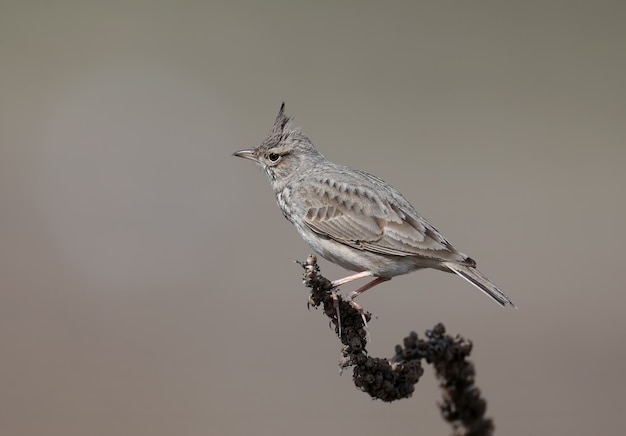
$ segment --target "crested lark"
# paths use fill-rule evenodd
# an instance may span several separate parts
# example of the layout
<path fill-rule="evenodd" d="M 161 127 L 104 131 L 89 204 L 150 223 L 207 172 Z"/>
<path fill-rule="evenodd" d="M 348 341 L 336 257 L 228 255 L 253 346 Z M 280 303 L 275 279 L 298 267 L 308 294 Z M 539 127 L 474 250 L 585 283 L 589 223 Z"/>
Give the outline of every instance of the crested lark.
<path fill-rule="evenodd" d="M 333 286 L 339 286 L 361 278 L 374 277 L 372 281 L 350 294 L 350 299 L 393 277 L 424 268 L 430 268 L 457 274 L 481 290 L 503 306 L 514 305 L 508 296 L 478 271 L 474 260 L 456 250 L 427 220 L 420 216 L 399 191 L 373 175 L 331 162 L 319 153 L 309 138 L 298 129 L 292 128 L 283 102 L 270 134 L 264 142 L 256 148 L 237 151 L 233 155 L 254 161 L 265 170 L 284 216 L 290 221 L 313 250 L 328 260 L 357 273 L 333 282 Z"/>

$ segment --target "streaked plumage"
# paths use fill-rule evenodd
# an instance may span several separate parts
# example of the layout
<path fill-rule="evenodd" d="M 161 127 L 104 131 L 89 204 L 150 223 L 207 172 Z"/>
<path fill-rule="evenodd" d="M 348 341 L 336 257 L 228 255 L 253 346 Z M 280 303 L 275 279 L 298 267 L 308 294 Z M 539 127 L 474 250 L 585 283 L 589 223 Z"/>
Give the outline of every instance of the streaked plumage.
<path fill-rule="evenodd" d="M 234 155 L 255 161 L 266 171 L 284 216 L 295 225 L 302 238 L 319 254 L 330 261 L 359 274 L 338 280 L 336 284 L 348 283 L 354 279 L 370 276 L 380 278 L 352 293 L 357 295 L 370 287 L 392 277 L 423 268 L 432 268 L 457 274 L 477 287 L 503 306 L 513 304 L 507 296 L 477 270 L 475 261 L 455 249 L 428 220 L 420 216 L 400 192 L 373 175 L 328 161 L 317 150 L 309 138 L 299 130 L 290 127 L 290 118 L 285 115 L 283 102 L 271 133 L 258 148 L 238 151 Z"/>

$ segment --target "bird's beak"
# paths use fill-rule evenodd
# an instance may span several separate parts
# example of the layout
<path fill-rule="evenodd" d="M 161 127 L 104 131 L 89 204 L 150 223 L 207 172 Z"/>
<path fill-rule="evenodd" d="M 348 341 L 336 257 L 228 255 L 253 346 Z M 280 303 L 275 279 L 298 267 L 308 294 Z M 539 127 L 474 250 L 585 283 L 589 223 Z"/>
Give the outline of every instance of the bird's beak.
<path fill-rule="evenodd" d="M 255 149 L 242 149 L 244 150 L 240 150 L 233 153 L 233 156 L 235 156 L 251 160 L 256 162 L 257 160 Z"/>

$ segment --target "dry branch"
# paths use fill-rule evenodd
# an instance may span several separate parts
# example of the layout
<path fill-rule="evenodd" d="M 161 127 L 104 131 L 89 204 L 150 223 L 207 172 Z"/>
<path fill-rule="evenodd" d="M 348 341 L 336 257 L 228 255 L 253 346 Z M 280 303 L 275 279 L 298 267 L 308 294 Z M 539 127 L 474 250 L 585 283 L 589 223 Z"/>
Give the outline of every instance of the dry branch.
<path fill-rule="evenodd" d="M 316 307 L 322 306 L 325 314 L 331 319 L 342 344 L 342 359 L 340 363 L 341 368 L 353 367 L 353 379 L 356 386 L 369 394 L 373 398 L 388 402 L 410 397 L 423 373 L 422 361 L 432 364 L 442 392 L 442 399 L 438 405 L 444 419 L 452 425 L 454 435 L 477 436 L 492 435 L 494 428 L 492 420 L 485 417 L 486 404 L 474 382 L 475 373 L 473 364 L 467 360 L 472 350 L 472 342 L 460 336 L 453 337 L 446 334 L 444 325 L 440 323 L 426 331 L 425 338 L 419 338 L 415 332 L 411 332 L 403 341 L 403 346 L 397 344 L 394 357 L 388 358 L 378 358 L 369 356 L 367 352 L 367 333 L 364 319 L 371 320 L 371 314 L 352 302 L 344 300 L 341 296 L 336 294 L 330 281 L 321 275 L 315 256 L 309 256 L 305 262 L 299 262 L 305 270 L 304 277 L 304 284 L 311 289 L 309 305 Z"/>

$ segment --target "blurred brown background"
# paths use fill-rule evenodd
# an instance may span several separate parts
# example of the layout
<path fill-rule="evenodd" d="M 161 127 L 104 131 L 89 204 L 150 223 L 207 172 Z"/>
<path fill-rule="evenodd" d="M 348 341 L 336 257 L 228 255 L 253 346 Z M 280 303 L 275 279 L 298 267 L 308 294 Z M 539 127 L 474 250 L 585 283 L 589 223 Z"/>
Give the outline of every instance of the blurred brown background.
<path fill-rule="evenodd" d="M 304 259 L 310 250 L 279 212 L 264 174 L 230 153 L 260 143 L 269 131 L 281 102 L 327 158 L 372 172 L 395 186 L 461 250 L 476 258 L 484 272 L 510 294 L 520 310 L 503 310 L 458 277 L 429 271 L 400 277 L 362 296 L 359 302 L 374 313 L 371 353 L 390 356 L 395 345 L 412 329 L 421 333 L 438 321 L 475 342 L 473 361 L 499 435 L 620 434 L 624 413 L 625 301 L 623 266 L 626 170 L 625 4 L 621 2 L 412 2 L 153 2 L 3 2 L 0 6 L 0 350 L 0 433 L 4 436 L 51 435 L 186 435 L 449 434 L 434 404 L 440 395 L 429 367 L 412 398 L 393 404 L 378 403 L 354 389 L 349 372 L 338 375 L 339 344 L 321 313 L 306 310 L 307 293 L 293 259 Z M 345 273 L 324 261 L 321 272 L 333 279 Z"/>

